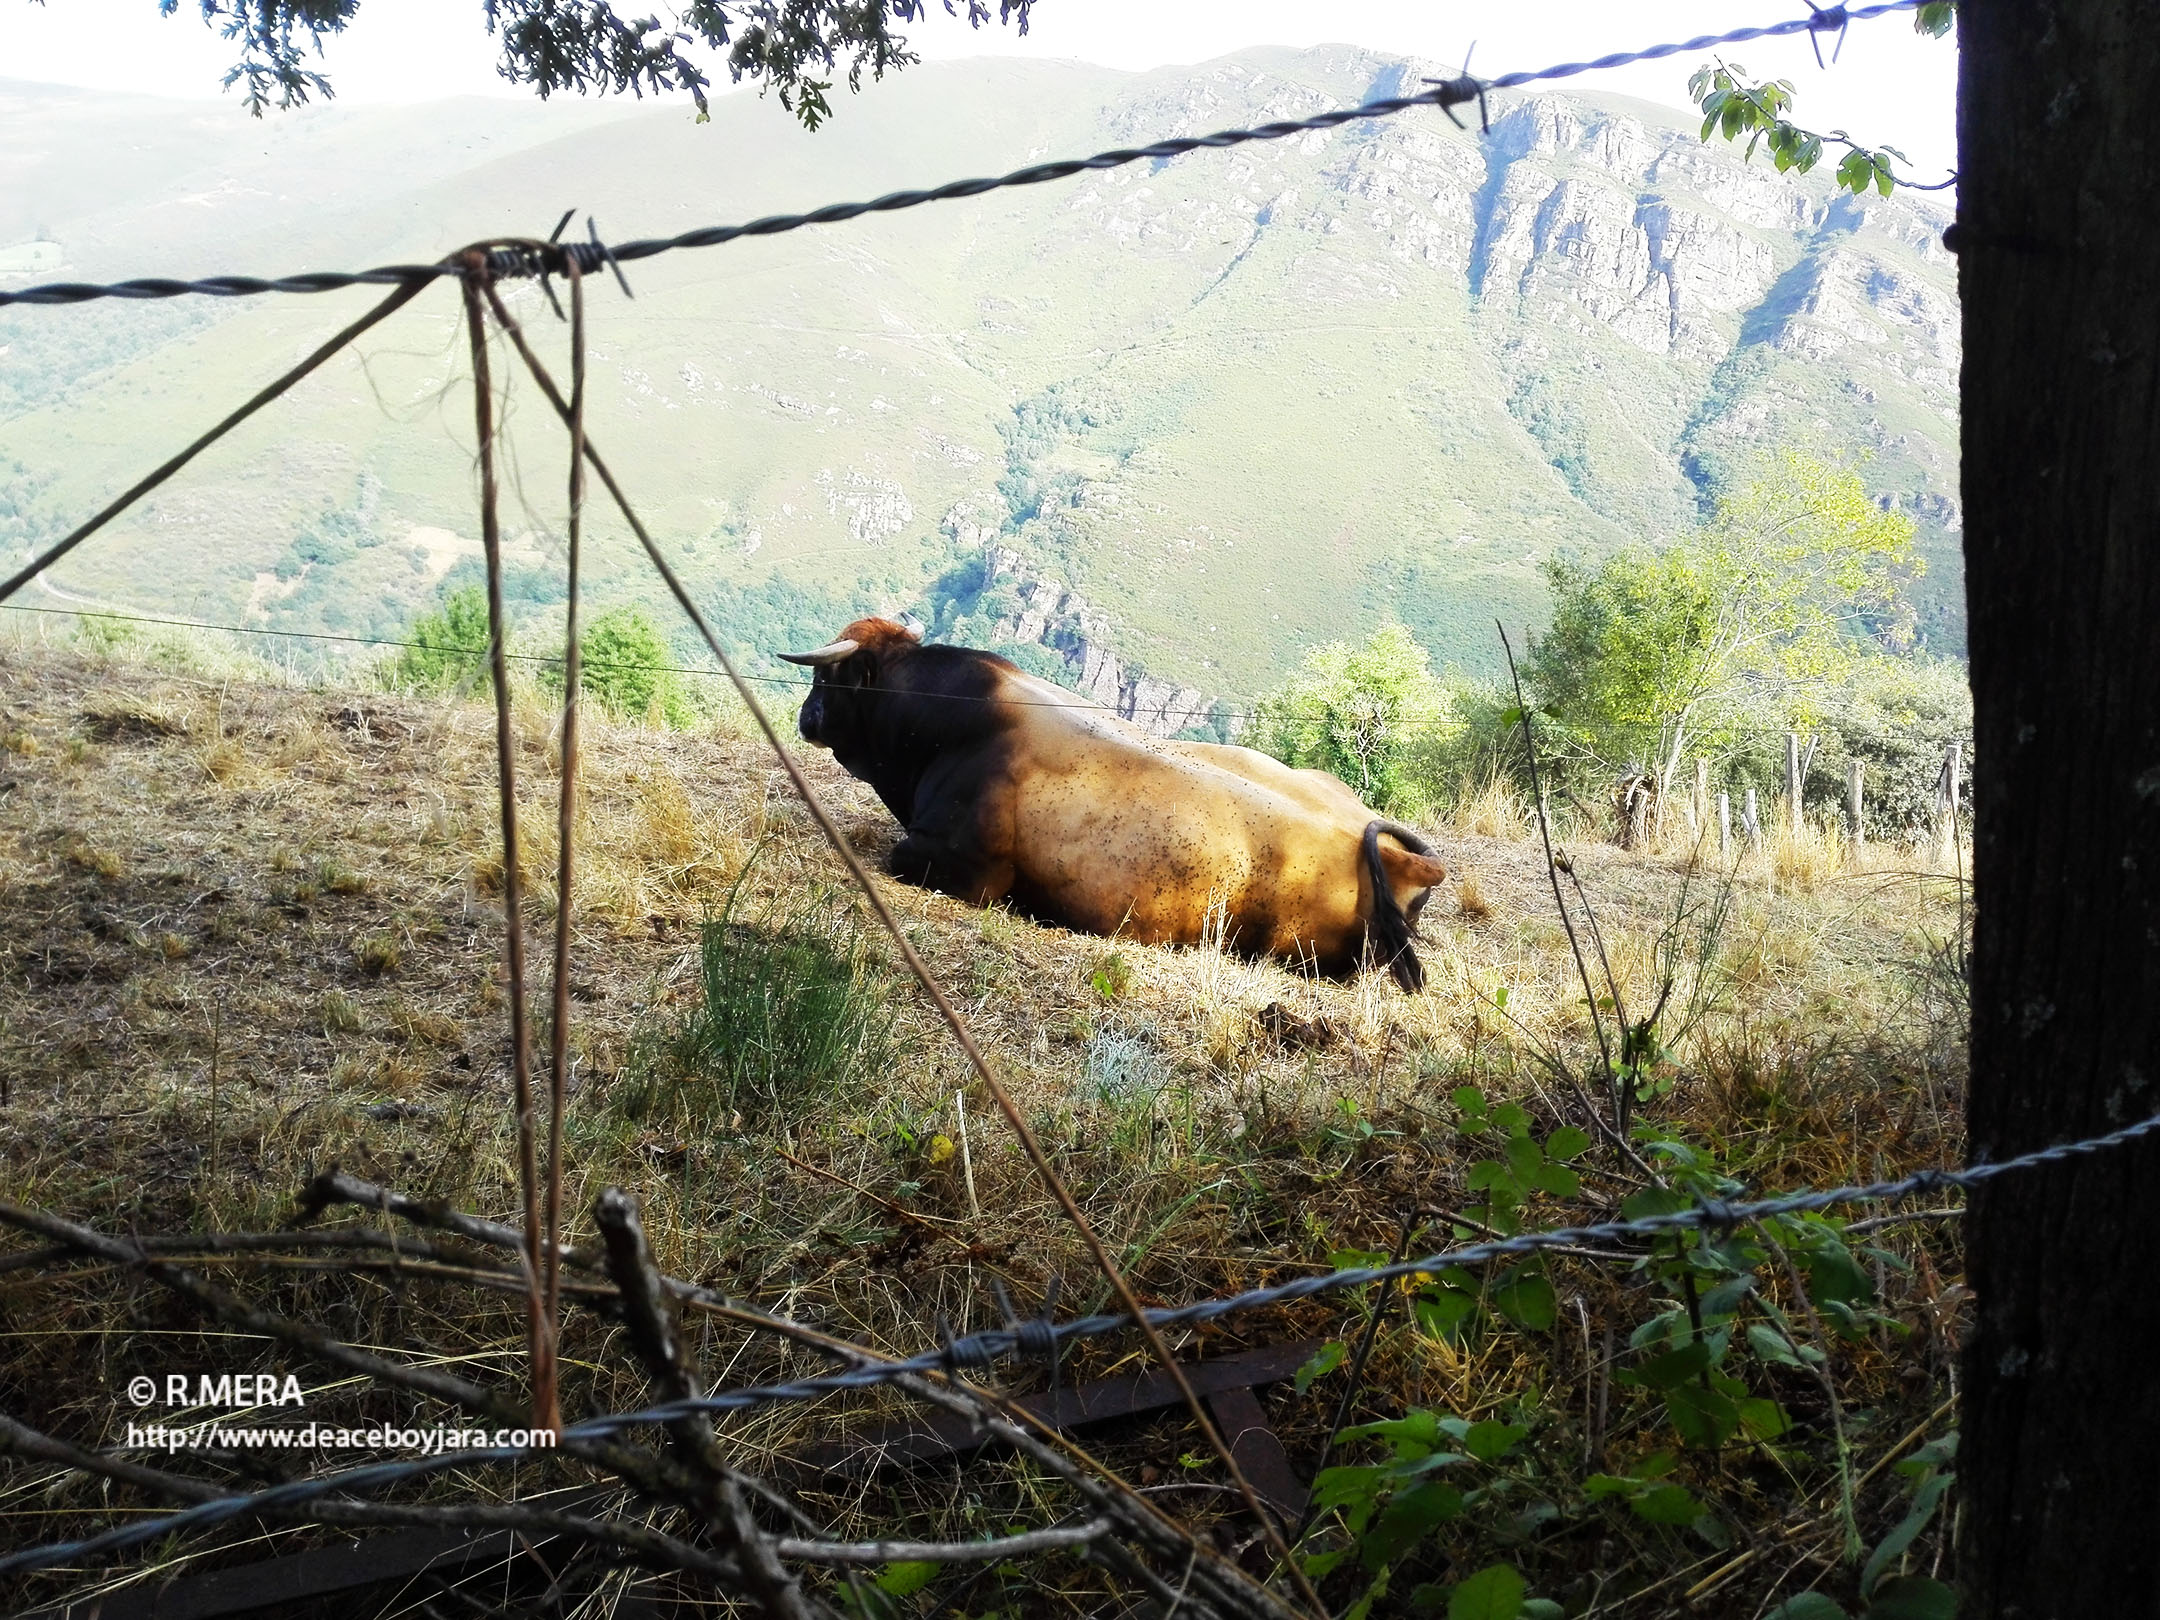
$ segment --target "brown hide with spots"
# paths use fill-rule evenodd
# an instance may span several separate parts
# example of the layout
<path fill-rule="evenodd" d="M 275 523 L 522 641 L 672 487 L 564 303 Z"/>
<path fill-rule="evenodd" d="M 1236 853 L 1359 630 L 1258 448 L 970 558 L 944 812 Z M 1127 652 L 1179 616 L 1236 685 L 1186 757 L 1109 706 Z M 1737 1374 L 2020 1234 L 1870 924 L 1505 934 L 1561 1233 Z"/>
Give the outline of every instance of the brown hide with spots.
<path fill-rule="evenodd" d="M 1113 715 L 984 651 L 923 643 L 903 625 L 875 618 L 856 621 L 825 649 L 782 656 L 817 669 L 797 725 L 806 741 L 831 749 L 845 770 L 870 784 L 906 830 L 890 856 L 893 875 L 981 906 L 1008 900 L 1025 913 L 1078 930 L 1150 943 L 1197 943 L 1215 906 L 1223 909 L 1229 946 L 1346 977 L 1368 960 L 1387 965 L 1404 989 L 1422 989 L 1423 971 L 1410 942 L 1417 915 L 1447 870 L 1413 832 L 1377 818 L 1340 780 L 1320 771 L 1295 770 L 1251 749 L 1154 739 Z"/>

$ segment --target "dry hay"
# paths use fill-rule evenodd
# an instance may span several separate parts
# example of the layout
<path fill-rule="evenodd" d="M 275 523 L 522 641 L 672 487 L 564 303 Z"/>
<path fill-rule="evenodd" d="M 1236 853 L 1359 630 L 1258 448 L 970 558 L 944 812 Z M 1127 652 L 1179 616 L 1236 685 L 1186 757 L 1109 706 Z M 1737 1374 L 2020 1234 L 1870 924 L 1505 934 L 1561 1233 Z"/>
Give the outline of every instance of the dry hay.
<path fill-rule="evenodd" d="M 37 649 L 0 655 L 9 700 L 0 719 L 0 1019 L 6 1032 L 4 1177 L 13 1197 L 115 1230 L 246 1229 L 280 1224 L 303 1177 L 328 1163 L 499 1219 L 514 1219 L 492 717 L 484 706 L 223 681 Z M 637 1191 L 663 1267 L 889 1352 L 998 1320 L 993 1275 L 1030 1300 L 1061 1273 L 1064 1311 L 1096 1305 L 1104 1291 L 922 997 L 906 982 L 768 754 L 739 731 L 673 732 L 587 714 L 574 925 L 572 1118 L 566 1200 L 579 1236 L 602 1185 Z M 1425 915 L 1428 994 L 1404 998 L 1380 974 L 1338 986 L 1207 949 L 1159 949 L 1075 935 L 891 883 L 884 891 L 1146 1298 L 1168 1303 L 1321 1269 L 1341 1247 L 1386 1248 L 1403 1210 L 1465 1201 L 1449 1092 L 1465 1083 L 1523 1100 L 1550 1124 L 1573 1109 L 1533 1054 L 1589 1048 L 1579 975 L 1519 808 L 1494 787 L 1470 820 L 1516 837 L 1442 828 L 1434 843 L 1464 887 Z M 1726 940 L 1727 1005 L 1704 1025 L 1674 1107 L 1766 1185 L 1869 1174 L 1952 1155 L 1957 1043 L 1930 1036 L 1893 983 L 1945 910 L 1936 888 L 1816 877 L 1813 897 L 1742 875 Z M 751 927 L 806 920 L 865 943 L 894 1012 L 893 1061 L 872 1091 L 774 1123 L 737 1122 L 693 1140 L 610 1109 L 651 1033 L 698 1002 L 698 925 L 727 908 Z M 197 1327 L 139 1288 L 0 1274 L 17 1335 L 0 1352 L 0 1405 L 73 1418 L 72 1438 L 110 1444 L 125 1375 L 202 1359 Z M 313 1277 L 275 1285 L 353 1337 L 499 1370 L 512 1385 L 523 1342 L 509 1304 L 438 1308 L 373 1282 Z M 1518 1334 L 1466 1351 L 1406 1330 L 1386 1335 L 1362 1409 L 1379 1417 L 1421 1399 L 1479 1416 L 1568 1375 Z M 1686 859 L 1571 848 L 1625 995 L 1644 999 Z M 542 986 L 554 896 L 555 716 L 529 693 L 516 708 L 530 960 Z M 566 1341 L 571 1409 L 623 1406 L 643 1395 L 599 1320 L 574 1312 Z M 1343 1332 L 1358 1306 L 1318 1301 L 1179 1335 L 1185 1353 Z M 855 845 L 877 863 L 895 830 L 871 792 L 815 754 L 805 765 Z M 833 1427 L 832 1410 L 782 1405 L 730 1421 L 731 1442 L 753 1466 Z M 810 1368 L 800 1354 L 710 1328 L 703 1347 L 716 1380 L 742 1383 Z M 805 1496 L 844 1533 L 892 1523 L 892 1486 L 831 1482 Z M 1168 1420 L 1122 1441 L 1118 1456 L 1160 1478 L 1190 1441 Z M 1269 1399 L 1295 1457 L 1311 1458 L 1329 1414 L 1281 1389 Z M 978 1494 L 1017 1515 L 1042 1483 L 1012 1462 L 983 1465 Z M 783 1153 L 911 1209 L 961 1242 L 937 1242 Z M 910 1498 L 910 1534 L 962 1528 L 935 1482 Z M 1075 1352 L 1068 1377 L 1130 1366 L 1134 1347 L 1110 1342 Z M 1593 1267 L 1572 1283 L 1596 1309 L 1615 1286 Z"/>

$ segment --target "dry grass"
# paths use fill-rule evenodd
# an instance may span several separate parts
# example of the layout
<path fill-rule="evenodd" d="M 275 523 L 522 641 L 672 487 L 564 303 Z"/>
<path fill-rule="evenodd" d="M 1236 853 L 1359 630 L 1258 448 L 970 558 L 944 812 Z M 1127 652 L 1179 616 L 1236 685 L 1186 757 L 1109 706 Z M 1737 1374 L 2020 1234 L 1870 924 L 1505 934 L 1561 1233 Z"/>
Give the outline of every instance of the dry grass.
<path fill-rule="evenodd" d="M 315 692 L 36 649 L 3 654 L 7 793 L 0 801 L 0 1014 L 8 1045 L 0 1170 L 13 1196 L 118 1230 L 275 1226 L 309 1167 L 333 1164 L 503 1220 L 514 1215 L 491 716 L 483 707 Z M 580 1223 L 605 1184 L 636 1190 L 664 1266 L 891 1352 L 998 1319 L 992 1275 L 1031 1297 L 1062 1272 L 1066 1311 L 1100 1298 L 1081 1251 L 919 995 L 907 984 L 768 758 L 736 734 L 671 732 L 588 715 L 583 765 L 566 1207 Z M 1520 803 L 1495 783 L 1435 844 L 1458 877 L 1454 905 L 1426 912 L 1428 994 L 1404 998 L 1380 974 L 1337 986 L 1207 949 L 1167 950 L 1077 936 L 893 884 L 885 892 L 1143 1293 L 1168 1302 L 1301 1275 L 1342 1247 L 1386 1248 L 1403 1207 L 1469 1198 L 1449 1091 L 1465 1083 L 1521 1100 L 1550 1125 L 1572 1110 L 1534 1054 L 1588 1049 L 1579 982 Z M 1760 1186 L 1848 1179 L 1955 1156 L 1960 1041 L 1906 969 L 1952 926 L 1951 891 L 1894 866 L 1829 861 L 1742 862 L 1710 1012 L 1685 1050 L 1670 1112 Z M 698 1002 L 697 924 L 730 906 L 752 929 L 803 921 L 862 946 L 894 1018 L 891 1062 L 868 1089 L 771 1124 L 723 1120 L 699 1134 L 624 1109 L 654 1035 Z M 111 1443 L 117 1381 L 228 1354 L 140 1287 L 92 1275 L 46 1281 L 0 1274 L 16 1335 L 0 1344 L 0 1406 L 50 1417 L 83 1443 Z M 1534 1387 L 1581 1408 L 1573 1341 L 1497 1334 L 1463 1348 L 1399 1325 L 1386 1332 L 1360 1412 L 1378 1418 L 1425 1400 L 1474 1417 L 1513 1410 Z M 309 1276 L 264 1281 L 292 1311 L 417 1358 L 459 1355 L 514 1377 L 521 1335 L 509 1303 L 436 1308 L 362 1281 Z M 1569 848 L 1629 1002 L 1646 1006 L 1685 861 L 1582 843 Z M 529 697 L 516 712 L 532 975 L 544 983 L 555 883 L 553 714 Z M 963 1527 L 949 1492 L 886 1482 L 806 1486 L 802 1500 L 840 1531 Z M 643 1395 L 599 1319 L 573 1312 L 566 1333 L 572 1409 L 618 1406 Z M 1342 1332 L 1356 1310 L 1320 1301 L 1234 1319 L 1181 1338 L 1187 1352 Z M 835 1410 L 782 1405 L 730 1421 L 729 1442 L 751 1466 L 832 1429 Z M 859 849 L 881 860 L 895 829 L 871 793 L 814 755 L 810 774 Z M 804 1369 L 798 1355 L 712 1327 L 701 1343 L 714 1377 L 744 1383 Z M 928 1242 L 869 1202 L 785 1163 L 778 1148 L 938 1221 L 977 1249 Z M 1169 1421 L 1110 1444 L 1122 1467 L 1172 1472 L 1191 1439 Z M 1015 1462 L 970 1471 L 973 1498 L 1017 1516 L 1044 1487 Z M 1270 1408 L 1301 1466 L 1316 1452 L 1327 1403 L 1276 1391 Z M 1920 1399 L 1886 1349 L 1853 1372 L 1900 1412 Z M 1111 1340 L 1074 1353 L 1072 1377 L 1124 1366 L 1132 1350 Z M 1568 1284 L 1599 1312 L 1623 1297 L 1607 1273 L 1581 1268 Z M 361 1392 L 323 1390 L 310 1418 L 368 1408 Z M 1605 1563 L 1654 1556 L 1639 1536 Z M 965 1090 L 968 1154 L 954 1152 Z M 119 727 L 87 715 L 160 715 Z"/>

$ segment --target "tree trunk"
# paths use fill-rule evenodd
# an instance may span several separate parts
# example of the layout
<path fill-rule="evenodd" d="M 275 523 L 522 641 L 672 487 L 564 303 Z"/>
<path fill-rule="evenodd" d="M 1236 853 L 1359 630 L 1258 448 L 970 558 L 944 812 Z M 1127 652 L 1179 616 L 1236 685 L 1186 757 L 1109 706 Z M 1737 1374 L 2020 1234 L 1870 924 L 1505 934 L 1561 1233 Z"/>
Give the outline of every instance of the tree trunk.
<path fill-rule="evenodd" d="M 1969 1111 L 1971 1157 L 1996 1158 L 2114 1127 L 2160 1111 L 2160 610 L 2160 301 L 2160 173 L 2150 91 L 2160 80 L 2160 35 L 2149 0 L 1968 0 L 1960 8 L 1960 258 L 1964 340 L 1962 453 L 1970 660 L 1975 697 L 1973 1030 Z M 1978 1317 L 1965 1349 L 1961 1617 L 2033 1619 L 2160 1615 L 2160 1493 L 2153 1489 L 2151 1451 L 2160 1434 L 2160 1273 L 2153 1255 L 2160 1201 L 2160 1143 L 2145 1143 L 1996 1180 L 1974 1192 L 1966 1240 Z"/>

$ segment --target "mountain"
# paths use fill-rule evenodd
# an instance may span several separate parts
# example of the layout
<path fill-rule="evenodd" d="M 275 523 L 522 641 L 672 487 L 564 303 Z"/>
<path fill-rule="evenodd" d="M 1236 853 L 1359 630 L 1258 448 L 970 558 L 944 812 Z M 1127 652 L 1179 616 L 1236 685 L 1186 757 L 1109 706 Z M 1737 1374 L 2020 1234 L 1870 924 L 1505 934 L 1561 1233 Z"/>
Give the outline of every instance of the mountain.
<path fill-rule="evenodd" d="M 1274 684 L 1311 646 L 1402 619 L 1447 663 L 1490 671 L 1493 617 L 1535 625 L 1545 610 L 1540 560 L 1680 529 L 1770 444 L 1862 457 L 1871 486 L 1922 520 L 1924 637 L 1941 652 L 1963 647 L 1956 537 L 1956 276 L 1933 199 L 1851 199 L 1698 141 L 1683 114 L 1596 93 L 1496 98 L 1488 135 L 1427 111 L 632 264 L 629 302 L 605 278 L 592 288 L 592 433 L 704 599 L 746 648 L 828 634 L 856 610 L 910 608 L 958 638 L 1021 638 L 1026 660 L 1170 726 Z M 9 192 L 0 273 L 28 279 L 311 269 L 434 257 L 488 233 L 544 234 L 568 205 L 590 205 L 610 239 L 655 235 L 1174 135 L 1302 115 L 1396 92 L 1440 68 L 1325 47 L 1259 51 L 1139 76 L 1072 64 L 988 60 L 917 67 L 861 96 L 814 137 L 755 97 L 725 97 L 701 127 L 681 107 L 484 105 L 304 114 L 267 127 L 215 110 L 0 85 Z M 56 571 L 55 586 L 80 597 L 279 627 L 387 634 L 476 565 L 471 422 L 457 293 L 445 284 L 377 331 Z M 0 545 L 61 531 L 373 300 L 368 293 L 0 312 Z M 512 381 L 512 590 L 533 612 L 555 596 L 563 454 L 531 387 Z M 599 596 L 654 595 L 613 522 L 600 525 L 592 562 Z M 537 287 L 513 287 L 510 300 L 553 355 L 563 338 Z"/>

